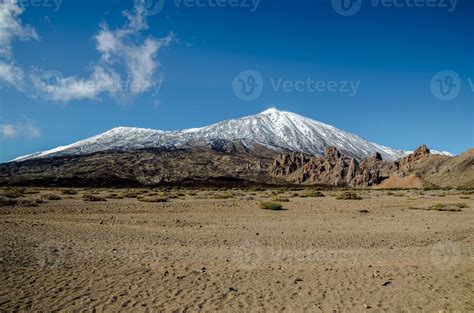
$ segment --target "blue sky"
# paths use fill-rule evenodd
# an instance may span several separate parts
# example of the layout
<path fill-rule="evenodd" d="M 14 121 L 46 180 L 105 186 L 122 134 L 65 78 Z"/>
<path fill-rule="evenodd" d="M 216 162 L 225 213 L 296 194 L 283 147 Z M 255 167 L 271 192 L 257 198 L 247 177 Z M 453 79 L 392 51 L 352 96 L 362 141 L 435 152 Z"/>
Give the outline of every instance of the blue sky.
<path fill-rule="evenodd" d="M 147 0 L 143 4 L 129 0 L 23 0 L 21 5 L 13 0 L 4 0 L 0 6 L 9 6 L 0 17 L 0 161 L 6 161 L 18 156 L 74 142 L 118 126 L 132 126 L 168 130 L 204 126 L 221 120 L 255 114 L 270 107 L 291 111 L 336 126 L 374 142 L 399 149 L 413 149 L 424 143 L 434 149 L 460 153 L 474 146 L 474 4 L 471 0 L 447 1 L 420 0 L 418 7 L 413 7 L 413 0 L 394 0 L 397 7 L 375 1 L 361 1 L 361 7 L 341 13 L 337 1 L 269 0 L 165 0 L 162 9 L 158 0 Z M 248 85 L 256 80 L 262 88 L 248 100 L 244 98 L 238 84 L 233 85 L 234 78 Z M 252 81 L 243 73 L 252 69 Z"/>

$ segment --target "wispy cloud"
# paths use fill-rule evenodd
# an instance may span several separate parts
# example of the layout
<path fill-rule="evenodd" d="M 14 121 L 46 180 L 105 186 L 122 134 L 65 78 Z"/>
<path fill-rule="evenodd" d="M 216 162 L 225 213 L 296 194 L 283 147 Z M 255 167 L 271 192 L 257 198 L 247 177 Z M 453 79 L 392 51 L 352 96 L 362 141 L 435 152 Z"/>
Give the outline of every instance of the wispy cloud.
<path fill-rule="evenodd" d="M 133 11 L 125 11 L 123 14 L 126 20 L 124 26 L 116 29 L 110 29 L 107 23 L 102 23 L 97 34 L 93 37 L 96 43 L 96 48 L 101 57 L 93 63 L 89 74 L 85 76 L 63 76 L 60 71 L 43 71 L 36 68 L 26 76 L 22 69 L 13 62 L 11 41 L 16 37 L 20 39 L 38 39 L 36 32 L 32 27 L 22 25 L 19 16 L 24 10 L 17 5 L 17 0 L 0 1 L 0 50 L 5 56 L 0 61 L 0 82 L 13 86 L 22 91 L 27 91 L 36 97 L 46 100 L 64 103 L 75 100 L 88 99 L 95 99 L 104 94 L 118 98 L 125 98 L 153 90 L 157 91 L 164 77 L 159 71 L 160 63 L 157 57 L 158 51 L 163 47 L 167 46 L 175 39 L 173 32 L 162 38 L 155 38 L 151 36 L 143 36 L 143 31 L 148 30 L 147 17 L 148 13 L 145 4 L 145 0 L 135 0 Z M 23 83 L 28 78 L 28 87 Z"/>
<path fill-rule="evenodd" d="M 0 134 L 3 138 L 8 139 L 13 139 L 21 137 L 31 139 L 38 138 L 41 134 L 40 129 L 33 124 L 31 120 L 27 120 L 23 122 L 19 122 L 15 124 L 10 124 L 6 123 L 4 124 L 0 124 Z"/>
<path fill-rule="evenodd" d="M 61 102 L 83 99 L 93 99 L 104 93 L 111 96 L 134 95 L 152 90 L 161 83 L 162 77 L 156 73 L 160 65 L 156 54 L 161 48 L 170 44 L 174 37 L 172 33 L 161 39 L 150 37 L 143 38 L 141 32 L 148 28 L 146 19 L 147 13 L 144 1 L 136 1 L 133 12 L 123 12 L 127 20 L 123 27 L 112 30 L 105 22 L 100 26 L 100 30 L 94 37 L 96 44 L 96 48 L 101 54 L 100 58 L 95 64 L 89 77 L 83 78 L 75 76 L 63 77 L 56 77 L 53 83 L 36 73 L 31 77 L 36 89 L 50 100 Z"/>
<path fill-rule="evenodd" d="M 16 40 L 22 41 L 32 39 L 37 40 L 38 36 L 34 28 L 28 25 L 23 25 L 20 16 L 24 10 L 21 6 L 18 5 L 17 0 L 4 0 L 0 2 L 0 83 L 2 83 L 16 88 L 22 90 L 24 89 L 24 72 L 15 62 L 12 50 L 12 43 Z"/>

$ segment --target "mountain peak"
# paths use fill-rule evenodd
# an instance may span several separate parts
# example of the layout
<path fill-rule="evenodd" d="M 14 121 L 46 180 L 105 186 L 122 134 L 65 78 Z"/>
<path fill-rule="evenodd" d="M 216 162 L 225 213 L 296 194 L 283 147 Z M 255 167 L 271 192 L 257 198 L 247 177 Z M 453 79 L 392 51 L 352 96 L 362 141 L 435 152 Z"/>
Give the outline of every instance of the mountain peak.
<path fill-rule="evenodd" d="M 273 108 L 269 108 L 259 114 L 262 115 L 275 114 L 286 113 L 282 111 L 281 111 L 276 108 L 272 107 Z"/>
<path fill-rule="evenodd" d="M 106 132 L 69 145 L 17 158 L 16 161 L 40 157 L 88 154 L 109 150 L 117 150 L 121 151 L 148 148 L 159 148 L 170 149 L 193 146 L 211 146 L 216 142 L 242 142 L 251 151 L 254 144 L 266 147 L 276 152 L 291 151 L 300 152 L 311 155 L 324 155 L 325 148 L 332 146 L 347 155 L 360 160 L 367 158 L 378 152 L 386 160 L 394 160 L 404 156 L 406 152 L 393 149 L 372 143 L 357 136 L 334 127 L 287 111 L 281 111 L 273 106 L 256 115 L 223 121 L 215 124 L 199 128 L 171 131 L 165 131 L 150 129 L 127 127 L 116 127 Z"/>

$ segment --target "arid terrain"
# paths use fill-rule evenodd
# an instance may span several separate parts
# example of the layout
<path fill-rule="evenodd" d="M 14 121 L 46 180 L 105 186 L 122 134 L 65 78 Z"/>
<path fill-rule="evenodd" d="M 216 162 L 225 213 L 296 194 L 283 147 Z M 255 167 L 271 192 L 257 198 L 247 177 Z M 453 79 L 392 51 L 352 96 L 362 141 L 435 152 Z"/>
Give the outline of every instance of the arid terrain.
<path fill-rule="evenodd" d="M 310 311 L 345 311 L 466 312 L 474 310 L 474 250 L 474 204 L 472 191 L 450 190 L 358 190 L 346 195 L 344 190 L 284 189 L 249 188 L 245 189 L 96 189 L 3 188 L 1 192 L 0 243 L 0 311 L 108 310 L 159 311 L 280 311 L 287 312 Z M 282 205 L 283 210 L 265 210 L 260 208 L 262 201 L 272 208 Z"/>

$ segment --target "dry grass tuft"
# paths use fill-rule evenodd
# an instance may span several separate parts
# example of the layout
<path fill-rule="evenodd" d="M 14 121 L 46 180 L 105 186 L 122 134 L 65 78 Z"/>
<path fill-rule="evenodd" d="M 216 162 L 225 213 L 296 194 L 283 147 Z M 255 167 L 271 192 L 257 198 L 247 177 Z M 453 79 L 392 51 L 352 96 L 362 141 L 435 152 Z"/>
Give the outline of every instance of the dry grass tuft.
<path fill-rule="evenodd" d="M 159 197 L 154 196 L 150 197 L 139 197 L 138 200 L 142 202 L 160 203 L 164 202 L 168 202 L 168 198 L 163 197 Z"/>
<path fill-rule="evenodd" d="M 59 195 L 53 194 L 47 194 L 43 196 L 46 199 L 52 201 L 57 201 L 62 199 Z"/>
<path fill-rule="evenodd" d="M 261 208 L 259 209 L 270 210 L 278 211 L 280 210 L 284 210 L 282 205 L 281 203 L 273 202 L 260 202 L 259 207 Z"/>
<path fill-rule="evenodd" d="M 62 194 L 65 195 L 76 195 L 78 192 L 76 190 L 70 189 L 64 189 L 63 191 L 62 189 Z"/>
<path fill-rule="evenodd" d="M 341 200 L 361 200 L 362 198 L 354 192 L 347 191 L 340 194 L 336 197 L 336 199 Z"/>
<path fill-rule="evenodd" d="M 82 196 L 84 201 L 97 202 L 106 201 L 106 199 L 102 197 L 95 195 L 90 194 L 86 194 Z"/>
<path fill-rule="evenodd" d="M 302 197 L 325 197 L 325 195 L 321 192 L 317 190 L 309 190 L 299 196 Z"/>

